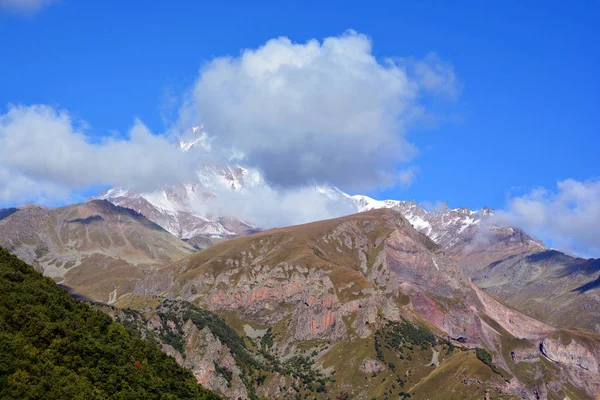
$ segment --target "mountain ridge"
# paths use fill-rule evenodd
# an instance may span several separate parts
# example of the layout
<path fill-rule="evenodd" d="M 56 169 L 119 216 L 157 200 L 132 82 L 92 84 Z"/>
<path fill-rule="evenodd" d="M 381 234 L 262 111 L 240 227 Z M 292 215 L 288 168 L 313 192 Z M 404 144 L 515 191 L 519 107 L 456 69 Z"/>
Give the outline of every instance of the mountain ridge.
<path fill-rule="evenodd" d="M 116 304 L 123 307 L 136 296 L 161 296 L 188 301 L 199 307 L 228 316 L 230 324 L 252 331 L 269 325 L 277 332 L 279 356 L 284 358 L 307 346 L 304 354 L 310 354 L 314 342 L 326 341 L 336 348 L 358 340 L 373 343 L 375 333 L 389 321 L 407 320 L 430 329 L 436 334 L 462 346 L 488 348 L 493 354 L 493 362 L 508 373 L 509 385 L 494 386 L 506 395 L 530 395 L 541 387 L 550 390 L 541 379 L 523 373 L 511 354 L 531 353 L 536 358 L 537 368 L 549 368 L 540 360 L 551 357 L 557 363 L 550 381 L 562 390 L 573 385 L 586 390 L 589 396 L 600 388 L 600 376 L 578 365 L 598 365 L 598 338 L 591 333 L 579 334 L 552 327 L 504 305 L 473 285 L 456 261 L 425 235 L 417 231 L 397 210 L 379 209 L 340 218 L 262 232 L 220 243 L 180 260 L 156 269 L 137 284 L 132 295 L 123 298 Z M 595 343 L 581 349 L 582 360 L 573 365 L 567 362 L 568 354 L 589 340 Z M 365 393 L 363 386 L 340 381 L 341 388 L 348 384 L 358 393 Z M 571 336 L 572 349 L 559 343 L 567 334 Z M 317 359 L 328 360 L 328 350 Z M 355 359 L 357 367 L 366 360 Z M 342 366 L 333 363 L 333 372 Z M 349 352 L 348 357 L 361 357 Z"/>
<path fill-rule="evenodd" d="M 133 210 L 116 206 L 107 201 L 98 200 L 89 202 L 52 209 L 31 206 L 20 209 L 0 221 L 0 244 L 23 260 L 32 264 L 47 276 L 72 289 L 76 294 L 95 300 L 112 302 L 119 296 L 132 290 L 135 281 L 141 277 L 147 268 L 177 259 L 192 253 L 195 249 L 173 236 L 158 225 Z"/>

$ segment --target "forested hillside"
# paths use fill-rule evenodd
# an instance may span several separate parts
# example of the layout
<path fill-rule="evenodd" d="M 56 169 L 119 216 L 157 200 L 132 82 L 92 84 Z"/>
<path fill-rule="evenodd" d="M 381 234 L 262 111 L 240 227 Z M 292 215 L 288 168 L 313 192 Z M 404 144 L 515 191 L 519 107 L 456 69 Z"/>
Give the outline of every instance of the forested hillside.
<path fill-rule="evenodd" d="M 30 266 L 0 247 L 0 399 L 218 399 L 218 396 L 198 385 L 190 372 L 176 364 L 174 359 L 164 354 L 150 342 L 134 337 L 120 324 L 112 321 L 107 315 L 71 298 L 49 278 L 44 277 Z"/>

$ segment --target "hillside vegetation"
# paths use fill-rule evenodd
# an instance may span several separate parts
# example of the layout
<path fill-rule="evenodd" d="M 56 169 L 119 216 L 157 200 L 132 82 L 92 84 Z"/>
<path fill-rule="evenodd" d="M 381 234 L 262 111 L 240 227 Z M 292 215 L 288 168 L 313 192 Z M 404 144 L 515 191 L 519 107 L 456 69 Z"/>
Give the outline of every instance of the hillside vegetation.
<path fill-rule="evenodd" d="M 190 372 L 176 364 L 174 359 L 164 354 L 152 343 L 132 336 L 127 329 L 104 314 L 79 301 L 72 299 L 49 278 L 44 277 L 30 266 L 0 247 L 0 350 L 0 399 L 215 399 L 220 397 L 198 385 Z"/>

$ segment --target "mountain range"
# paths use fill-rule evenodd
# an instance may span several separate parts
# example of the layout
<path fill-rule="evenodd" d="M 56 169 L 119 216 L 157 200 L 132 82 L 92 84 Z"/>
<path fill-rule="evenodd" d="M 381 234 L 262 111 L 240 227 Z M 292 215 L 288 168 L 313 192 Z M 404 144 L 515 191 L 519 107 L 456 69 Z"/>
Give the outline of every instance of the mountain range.
<path fill-rule="evenodd" d="M 137 308 L 149 313 L 159 297 L 183 301 L 220 315 L 241 334 L 253 338 L 262 360 L 276 360 L 277 365 L 301 358 L 322 375 L 324 390 L 352 393 L 359 398 L 392 398 L 408 392 L 417 398 L 481 398 L 485 396 L 528 397 L 535 393 L 544 398 L 580 398 L 596 393 L 600 380 L 597 374 L 600 336 L 591 332 L 557 328 L 536 320 L 502 304 L 472 284 L 456 260 L 394 210 L 380 209 L 331 220 L 272 230 L 229 240 L 154 270 L 137 283 L 133 293 L 118 300 L 114 306 Z M 265 397 L 290 397 L 298 393 L 305 395 L 312 391 L 311 381 L 292 390 L 294 381 L 274 367 L 264 374 L 264 383 L 255 390 Z M 210 360 L 198 358 L 198 351 L 184 346 L 178 357 L 199 376 L 210 366 Z M 233 397 L 244 394 L 243 382 L 248 379 L 242 366 L 236 363 L 231 366 Z M 428 343 L 409 341 L 411 326 L 422 326 L 432 338 Z M 201 337 L 196 330 L 186 331 L 184 319 L 175 330 L 182 332 L 183 343 L 198 343 Z M 492 353 L 488 367 L 477 355 L 476 347 Z M 202 382 L 209 387 L 214 378 L 208 374 Z M 435 397 L 438 389 L 446 394 L 442 397 Z M 260 346 L 262 342 L 269 342 L 268 350 Z M 455 381 L 463 373 L 465 380 Z"/>
<path fill-rule="evenodd" d="M 336 188 L 328 186 L 314 186 L 313 191 L 347 210 L 358 212 L 387 208 L 398 211 L 420 232 L 426 235 L 461 263 L 461 267 L 483 289 L 511 305 L 525 311 L 536 318 L 558 325 L 575 326 L 600 332 L 600 296 L 593 289 L 600 285 L 600 262 L 596 260 L 584 260 L 547 248 L 542 241 L 513 226 L 502 223 L 495 211 L 487 207 L 475 211 L 464 207 L 452 209 L 444 205 L 429 210 L 413 201 L 401 200 L 376 200 L 364 195 L 350 195 Z M 146 192 L 121 188 L 112 188 L 96 197 L 135 210 L 199 250 L 226 239 L 259 231 L 262 227 L 251 221 L 241 221 L 233 215 L 215 215 L 205 213 L 211 207 L 197 207 L 198 203 L 207 205 L 220 201 L 216 193 L 239 192 L 248 191 L 250 196 L 253 188 L 267 185 L 259 172 L 236 165 L 219 166 L 211 165 L 197 170 L 198 181 L 189 184 L 166 186 L 156 191 Z M 201 135 L 193 139 L 177 142 L 183 152 L 206 144 Z M 531 292 L 538 295 L 530 301 Z"/>
<path fill-rule="evenodd" d="M 258 172 L 239 166 L 206 166 L 199 168 L 196 182 L 161 187 L 153 192 L 115 187 L 84 203 L 55 208 L 30 205 L 0 211 L 0 245 L 56 281 L 74 296 L 89 302 L 139 336 L 152 342 L 194 374 L 197 382 L 229 399 L 292 398 L 545 399 L 600 399 L 600 261 L 579 259 L 550 248 L 523 230 L 501 223 L 494 210 L 440 207 L 429 210 L 410 200 L 377 200 L 361 195 L 350 195 L 334 187 L 314 186 L 313 193 L 355 214 L 299 225 L 269 229 L 255 222 L 211 212 L 213 202 L 227 202 L 228 193 L 252 195 L 252 189 L 267 185 Z M 203 142 L 199 139 L 178 142 L 182 151 L 189 151 Z"/>

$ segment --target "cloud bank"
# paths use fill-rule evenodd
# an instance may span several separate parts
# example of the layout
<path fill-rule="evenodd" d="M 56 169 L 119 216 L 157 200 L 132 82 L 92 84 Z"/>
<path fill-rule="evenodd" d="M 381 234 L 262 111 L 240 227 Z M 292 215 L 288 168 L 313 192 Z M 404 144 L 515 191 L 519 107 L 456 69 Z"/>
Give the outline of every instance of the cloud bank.
<path fill-rule="evenodd" d="M 213 186 L 210 191 L 215 194 L 216 198 L 209 202 L 199 201 L 190 201 L 188 205 L 192 211 L 205 215 L 234 216 L 241 220 L 250 222 L 261 228 L 267 228 L 289 226 L 343 216 L 356 213 L 356 209 L 351 202 L 339 197 L 330 197 L 312 187 L 274 188 L 268 185 L 260 184 L 241 191 L 233 191 L 226 187 Z"/>
<path fill-rule="evenodd" d="M 39 12 L 57 2 L 57 0 L 0 0 L 0 11 L 5 11 L 18 14 L 31 15 Z"/>
<path fill-rule="evenodd" d="M 551 243 L 554 247 L 566 250 L 585 257 L 600 257 L 600 180 L 580 181 L 570 179 L 559 181 L 555 189 L 537 188 L 522 196 L 510 198 L 504 210 L 499 212 L 497 216 L 500 222 L 515 225 Z"/>
<path fill-rule="evenodd" d="M 66 111 L 58 111 L 51 107 L 43 105 L 27 106 L 10 106 L 7 113 L 0 116 L 0 203 L 17 204 L 27 201 L 37 201 L 66 200 L 72 191 L 95 185 L 118 185 L 142 189 L 156 188 L 157 185 L 192 181 L 196 178 L 195 171 L 199 159 L 206 159 L 207 155 L 197 151 L 184 153 L 179 150 L 163 136 L 152 134 L 142 122 L 135 120 L 126 138 L 105 137 L 99 142 L 93 143 L 84 134 L 85 123 L 74 121 Z"/>
<path fill-rule="evenodd" d="M 377 186 L 393 186 L 410 181 L 410 175 L 398 173 L 399 164 L 413 159 L 418 150 L 406 140 L 406 132 L 425 113 L 419 99 L 425 95 L 455 96 L 457 89 L 453 69 L 433 54 L 422 60 L 391 58 L 379 60 L 373 55 L 371 42 L 367 36 L 349 31 L 341 36 L 327 38 L 320 42 L 314 39 L 300 45 L 284 37 L 271 40 L 259 48 L 244 50 L 238 57 L 218 57 L 202 67 L 195 85 L 181 111 L 181 126 L 203 123 L 206 129 L 217 136 L 215 142 L 223 148 L 232 148 L 244 155 L 244 162 L 260 169 L 268 182 L 280 187 L 327 183 L 350 190 L 367 190 Z"/>

